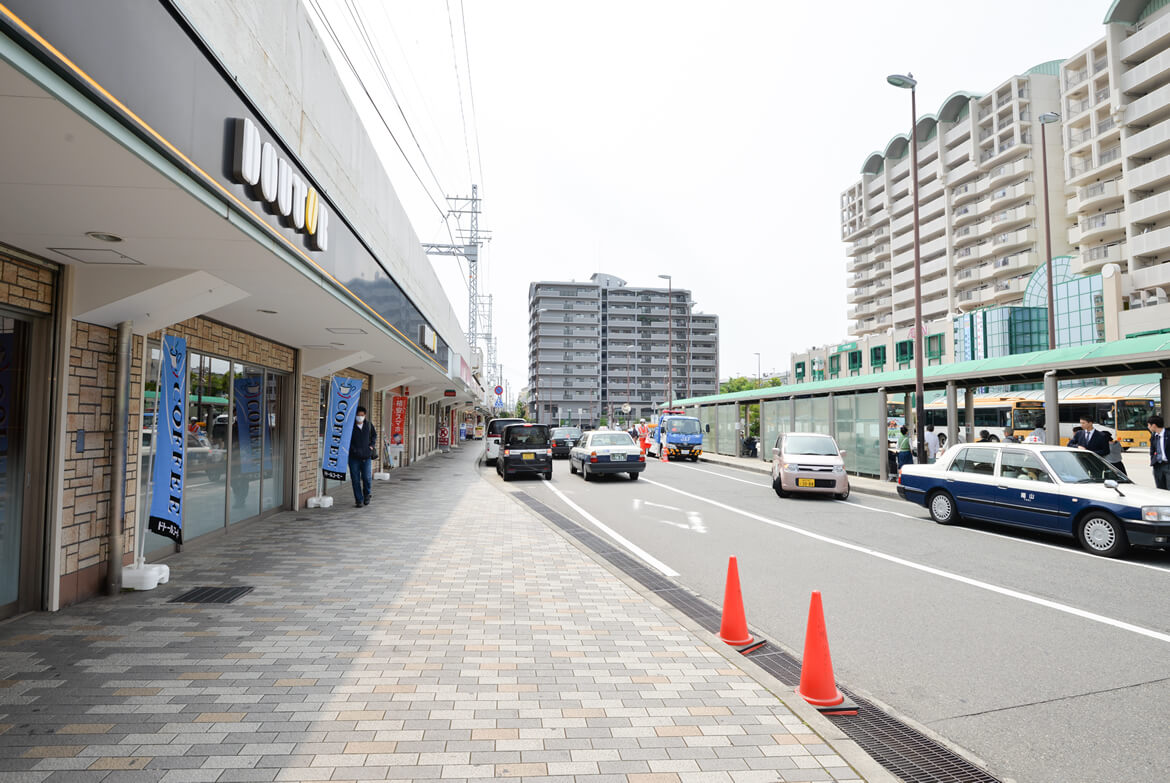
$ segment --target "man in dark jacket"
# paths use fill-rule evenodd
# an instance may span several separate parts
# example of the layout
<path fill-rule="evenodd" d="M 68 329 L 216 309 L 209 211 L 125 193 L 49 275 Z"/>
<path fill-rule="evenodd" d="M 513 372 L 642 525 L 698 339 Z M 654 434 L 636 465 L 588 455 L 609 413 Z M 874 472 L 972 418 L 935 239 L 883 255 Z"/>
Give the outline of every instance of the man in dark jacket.
<path fill-rule="evenodd" d="M 1092 421 L 1086 418 L 1081 418 L 1079 431 L 1075 432 L 1069 443 L 1070 446 L 1082 448 L 1093 452 L 1106 459 L 1109 455 L 1109 438 L 1103 431 L 1095 429 Z"/>
<path fill-rule="evenodd" d="M 367 411 L 362 405 L 356 409 L 354 425 L 350 441 L 348 465 L 355 499 L 355 507 L 361 507 L 369 504 L 371 495 L 372 469 L 372 459 L 377 453 L 377 432 L 367 417 Z"/>

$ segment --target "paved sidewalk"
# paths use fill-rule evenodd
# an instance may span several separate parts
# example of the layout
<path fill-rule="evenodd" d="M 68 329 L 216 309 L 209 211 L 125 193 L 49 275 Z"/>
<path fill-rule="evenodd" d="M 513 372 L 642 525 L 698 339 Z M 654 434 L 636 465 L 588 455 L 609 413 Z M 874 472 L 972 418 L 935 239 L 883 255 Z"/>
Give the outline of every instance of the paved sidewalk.
<path fill-rule="evenodd" d="M 0 779 L 6 783 L 481 779 L 513 776 L 534 781 L 861 781 L 833 748 L 746 671 L 750 666 L 620 579 L 510 497 L 492 473 L 480 479 L 473 448 L 423 461 L 376 485 L 372 505 L 282 514 L 171 558 L 172 581 L 154 591 L 95 600 L 54 614 L 29 615 L 0 625 Z M 166 603 L 182 592 L 201 585 L 251 585 L 256 590 L 229 605 Z M 833 745 L 870 772 L 869 781 L 892 779 L 846 740 Z"/>
<path fill-rule="evenodd" d="M 742 469 L 771 475 L 771 463 L 758 458 L 744 457 L 736 457 L 708 452 L 704 452 L 700 457 L 701 461 L 732 466 Z M 878 479 L 849 475 L 851 491 L 899 499 L 894 483 L 888 481 L 883 483 Z"/>

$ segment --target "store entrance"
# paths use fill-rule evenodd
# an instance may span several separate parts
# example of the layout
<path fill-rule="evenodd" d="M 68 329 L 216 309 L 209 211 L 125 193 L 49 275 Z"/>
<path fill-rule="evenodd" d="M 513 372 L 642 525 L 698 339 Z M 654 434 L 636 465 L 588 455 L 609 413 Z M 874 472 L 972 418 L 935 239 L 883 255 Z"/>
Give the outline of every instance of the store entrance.
<path fill-rule="evenodd" d="M 41 388 L 36 395 L 30 393 L 29 382 L 30 377 L 47 377 L 30 365 L 35 362 L 44 363 L 44 351 L 34 351 L 34 345 L 43 348 L 47 345 L 47 323 L 34 328 L 34 322 L 0 313 L 0 619 L 41 608 L 43 589 L 43 499 L 34 488 L 44 488 L 44 462 L 47 444 L 46 427 L 47 390 Z"/>

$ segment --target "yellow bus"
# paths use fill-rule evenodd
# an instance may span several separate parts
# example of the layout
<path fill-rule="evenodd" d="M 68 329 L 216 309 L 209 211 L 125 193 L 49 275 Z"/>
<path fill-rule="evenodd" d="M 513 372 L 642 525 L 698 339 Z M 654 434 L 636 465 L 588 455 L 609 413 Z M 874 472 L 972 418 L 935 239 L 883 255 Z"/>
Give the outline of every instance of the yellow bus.
<path fill-rule="evenodd" d="M 1082 417 L 1090 418 L 1098 427 L 1111 432 L 1124 449 L 1149 449 L 1149 435 L 1145 420 L 1160 412 L 1158 383 L 1078 387 L 1061 389 L 1058 394 L 1060 417 L 1060 444 L 1066 445 Z M 1017 402 L 1012 423 L 1018 437 L 1026 437 L 1044 417 L 1043 405 L 1044 391 L 1017 392 Z"/>

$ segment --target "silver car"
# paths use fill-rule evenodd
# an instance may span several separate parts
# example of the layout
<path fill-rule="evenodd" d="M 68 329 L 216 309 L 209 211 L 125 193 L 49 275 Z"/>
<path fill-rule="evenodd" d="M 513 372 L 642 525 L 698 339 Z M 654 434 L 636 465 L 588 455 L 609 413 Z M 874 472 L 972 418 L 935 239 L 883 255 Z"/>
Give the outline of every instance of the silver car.
<path fill-rule="evenodd" d="M 773 488 L 782 499 L 793 493 L 833 494 L 838 499 L 848 498 L 850 491 L 849 479 L 844 466 L 844 454 L 831 436 L 817 433 L 787 433 L 779 436 L 772 451 L 772 470 Z"/>

